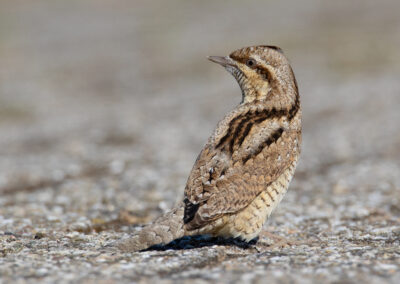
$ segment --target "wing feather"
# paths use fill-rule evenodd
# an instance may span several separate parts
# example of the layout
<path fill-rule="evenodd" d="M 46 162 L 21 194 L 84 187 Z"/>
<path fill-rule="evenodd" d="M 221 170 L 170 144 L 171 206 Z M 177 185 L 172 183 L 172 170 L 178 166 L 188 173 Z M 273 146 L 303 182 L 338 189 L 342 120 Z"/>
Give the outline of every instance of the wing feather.
<path fill-rule="evenodd" d="M 199 155 L 189 177 L 185 190 L 185 221 L 187 229 L 191 230 L 200 228 L 225 214 L 230 214 L 240 211 L 250 204 L 265 188 L 275 180 L 289 167 L 294 156 L 298 154 L 295 149 L 295 141 L 298 134 L 283 127 L 276 121 L 266 120 L 261 123 L 252 127 L 250 131 L 246 129 L 247 138 L 238 138 L 242 141 L 232 154 L 229 147 L 216 147 L 215 139 L 210 139 Z M 223 142 L 230 146 L 229 139 Z M 278 143 L 286 146 L 278 148 Z M 242 128 L 248 126 L 242 124 Z"/>

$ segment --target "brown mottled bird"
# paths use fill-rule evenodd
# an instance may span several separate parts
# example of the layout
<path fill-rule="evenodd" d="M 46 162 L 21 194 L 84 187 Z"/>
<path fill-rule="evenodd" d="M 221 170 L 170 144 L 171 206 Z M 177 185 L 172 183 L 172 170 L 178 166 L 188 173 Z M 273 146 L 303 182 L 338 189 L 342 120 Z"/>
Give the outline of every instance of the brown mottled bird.
<path fill-rule="evenodd" d="M 226 115 L 219 123 L 198 157 L 189 176 L 186 186 L 183 201 L 179 206 L 142 229 L 139 233 L 120 245 L 121 249 L 131 251 L 143 250 L 155 244 L 168 243 L 175 239 L 189 235 L 209 234 L 216 236 L 239 238 L 247 242 L 258 236 L 264 223 L 282 199 L 287 190 L 294 173 L 300 152 L 301 136 L 301 109 L 297 83 L 290 64 L 279 47 L 261 45 L 239 49 L 224 57 L 210 56 L 210 60 L 223 66 L 238 82 L 242 92 L 242 102 Z"/>

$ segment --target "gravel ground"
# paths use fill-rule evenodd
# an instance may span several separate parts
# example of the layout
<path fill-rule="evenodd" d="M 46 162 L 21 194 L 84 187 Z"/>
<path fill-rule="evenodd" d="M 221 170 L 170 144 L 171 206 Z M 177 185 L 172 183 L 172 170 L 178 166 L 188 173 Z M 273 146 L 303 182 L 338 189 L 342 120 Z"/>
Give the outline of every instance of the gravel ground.
<path fill-rule="evenodd" d="M 0 282 L 83 283 L 151 282 L 156 283 L 252 282 L 259 283 L 400 283 L 400 22 L 398 1 L 196 1 L 2 1 L 0 16 Z M 240 92 L 232 77 L 219 67 L 207 62 L 206 55 L 225 55 L 235 49 L 252 44 L 275 44 L 281 46 L 291 61 L 298 79 L 303 105 L 304 127 L 303 151 L 298 169 L 289 191 L 281 205 L 266 225 L 257 246 L 244 247 L 236 242 L 202 238 L 185 239 L 176 245 L 139 253 L 125 253 L 115 250 L 114 242 L 128 237 L 144 224 L 171 208 L 181 198 L 186 180 L 195 158 L 219 119 L 240 101 Z"/>

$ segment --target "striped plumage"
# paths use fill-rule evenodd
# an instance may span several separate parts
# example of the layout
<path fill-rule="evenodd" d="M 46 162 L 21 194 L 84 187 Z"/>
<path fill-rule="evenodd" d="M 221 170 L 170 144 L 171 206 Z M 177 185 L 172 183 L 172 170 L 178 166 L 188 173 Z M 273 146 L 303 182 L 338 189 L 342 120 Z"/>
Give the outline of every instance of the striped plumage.
<path fill-rule="evenodd" d="M 168 218 L 164 217 L 145 228 L 124 245 L 124 249 L 137 250 L 158 243 L 164 243 L 185 235 L 206 234 L 228 237 L 239 237 L 244 240 L 249 241 L 258 235 L 264 222 L 280 202 L 289 185 L 295 169 L 300 152 L 301 134 L 301 109 L 297 83 L 288 61 L 280 48 L 272 46 L 253 46 L 237 50 L 225 57 L 209 57 L 211 61 L 221 64 L 235 77 L 242 91 L 242 102 L 221 120 L 196 160 L 187 182 L 183 203 L 169 214 Z"/>

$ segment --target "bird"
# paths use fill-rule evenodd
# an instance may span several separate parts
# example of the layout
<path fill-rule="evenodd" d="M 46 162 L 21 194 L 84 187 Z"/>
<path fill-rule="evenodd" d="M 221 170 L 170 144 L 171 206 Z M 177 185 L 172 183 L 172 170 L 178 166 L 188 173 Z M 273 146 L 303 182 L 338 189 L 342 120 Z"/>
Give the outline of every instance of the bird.
<path fill-rule="evenodd" d="M 155 245 L 166 244 L 183 236 L 208 235 L 225 238 L 236 238 L 246 242 L 256 239 L 262 230 L 263 225 L 281 201 L 287 190 L 294 174 L 301 151 L 301 119 L 302 113 L 297 82 L 291 66 L 281 48 L 271 45 L 256 45 L 242 48 L 234 51 L 227 56 L 208 56 L 209 60 L 222 66 L 235 78 L 241 90 L 241 102 L 220 121 L 197 158 L 187 180 L 182 201 L 173 209 L 143 228 L 139 232 L 120 243 L 119 248 L 125 251 L 141 251 Z"/>

